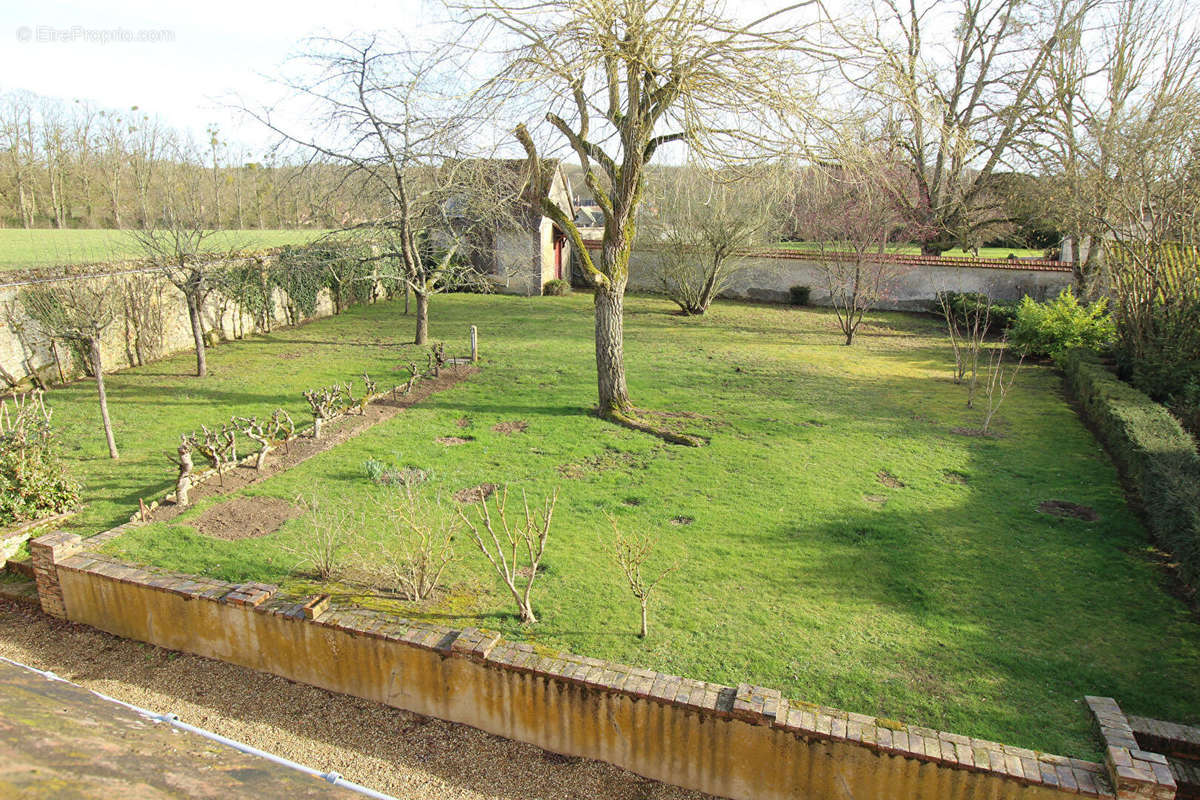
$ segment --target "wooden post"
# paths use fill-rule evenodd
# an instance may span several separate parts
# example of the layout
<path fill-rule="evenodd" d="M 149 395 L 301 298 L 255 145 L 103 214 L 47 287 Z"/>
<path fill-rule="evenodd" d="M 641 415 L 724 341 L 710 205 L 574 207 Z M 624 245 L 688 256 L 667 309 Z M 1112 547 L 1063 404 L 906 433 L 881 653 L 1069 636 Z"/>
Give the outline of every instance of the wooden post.
<path fill-rule="evenodd" d="M 470 359 L 472 364 L 476 364 L 478 360 L 478 340 L 477 327 L 474 325 L 470 325 Z"/>

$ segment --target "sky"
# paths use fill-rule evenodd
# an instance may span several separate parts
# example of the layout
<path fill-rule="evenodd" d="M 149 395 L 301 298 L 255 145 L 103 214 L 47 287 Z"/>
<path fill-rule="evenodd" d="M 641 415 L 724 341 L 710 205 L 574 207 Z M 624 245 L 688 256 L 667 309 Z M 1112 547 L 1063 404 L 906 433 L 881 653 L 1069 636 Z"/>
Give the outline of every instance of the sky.
<path fill-rule="evenodd" d="M 272 104 L 284 91 L 270 80 L 309 36 L 381 30 L 397 31 L 417 43 L 445 11 L 438 0 L 201 0 L 184 3 L 175 0 L 91 0 L 39 0 L 0 3 L 0 92 L 27 90 L 44 97 L 88 101 L 96 108 L 124 111 L 136 105 L 142 113 L 156 114 L 170 127 L 189 132 L 197 143 L 207 143 L 207 127 L 218 125 L 221 141 L 260 157 L 274 140 L 262 127 L 226 107 L 240 98 L 251 108 Z M 740 15 L 757 15 L 772 5 L 766 0 L 728 0 L 730 9 Z"/>
<path fill-rule="evenodd" d="M 205 0 L 183 3 L 166 0 L 124 0 L 120 2 L 73 2 L 66 0 L 0 3 L 0 92 L 24 89 L 43 96 L 67 100 L 86 99 L 99 108 L 123 110 L 135 105 L 203 141 L 207 126 L 216 123 L 223 139 L 262 149 L 270 139 L 266 133 L 224 107 L 236 92 L 252 103 L 271 103 L 283 91 L 264 76 L 274 75 L 307 36 L 389 28 L 416 37 L 438 7 L 426 0 Z"/>

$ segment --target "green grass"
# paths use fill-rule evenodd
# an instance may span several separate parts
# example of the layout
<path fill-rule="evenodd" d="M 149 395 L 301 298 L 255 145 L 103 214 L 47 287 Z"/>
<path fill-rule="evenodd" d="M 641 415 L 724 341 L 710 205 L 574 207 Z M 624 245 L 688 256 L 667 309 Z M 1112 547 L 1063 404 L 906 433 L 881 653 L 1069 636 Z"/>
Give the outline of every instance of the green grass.
<path fill-rule="evenodd" d="M 934 319 L 896 314 L 872 315 L 853 348 L 842 347 L 831 312 L 719 302 L 704 318 L 675 317 L 662 299 L 628 298 L 626 347 L 631 393 L 641 406 L 702 414 L 691 426 L 712 439 L 707 448 L 674 447 L 596 419 L 589 297 L 519 298 L 460 295 L 435 299 L 432 332 L 462 353 L 468 324 L 479 324 L 485 361 L 482 374 L 249 491 L 284 498 L 315 494 L 326 502 L 368 508 L 386 491 L 367 483 L 362 463 L 369 457 L 427 468 L 435 477 L 422 490 L 443 496 L 484 481 L 509 482 L 537 499 L 557 487 L 561 494 L 544 573 L 534 591 L 541 622 L 527 631 L 514 618 L 510 600 L 464 536 L 442 600 L 419 608 L 376 598 L 365 602 L 450 626 L 484 626 L 553 647 L 729 684 L 748 682 L 780 688 L 786 696 L 1069 755 L 1097 756 L 1083 694 L 1114 695 L 1129 713 L 1200 722 L 1200 624 L 1163 587 L 1140 525 L 1127 508 L 1111 463 L 1063 399 L 1060 376 L 1048 367 L 1027 364 L 1001 413 L 998 439 L 954 435 L 951 427 L 978 425 L 979 412 L 964 409 L 964 389 L 950 382 L 951 351 Z M 91 384 L 80 383 L 52 393 L 55 415 L 86 488 L 89 507 L 70 527 L 87 534 L 127 519 L 138 501 L 169 490 L 172 471 L 163 455 L 181 432 L 246 411 L 262 413 L 281 403 L 299 414 L 302 388 L 371 371 L 381 377 L 406 360 L 412 324 L 394 304 L 380 304 L 210 352 L 210 378 L 191 378 L 188 355 L 111 376 L 109 387 L 122 461 L 105 461 Z M 313 589 L 289 551 L 310 529 L 303 517 L 264 538 L 227 543 L 198 535 L 187 522 L 200 508 L 172 524 L 155 524 L 126 535 L 110 546 L 128 558 L 230 580 L 265 579 L 300 591 Z M 658 563 L 680 562 L 652 605 L 650 639 L 636 639 L 636 607 L 602 546 L 610 513 L 623 529 L 656 535 Z M 1093 524 L 1039 515 L 1035 506 L 1050 498 L 1093 506 L 1102 518 Z M 514 419 L 530 423 L 524 434 L 501 436 L 490 427 Z M 447 449 L 434 438 L 465 433 L 475 441 Z M 888 489 L 876 476 L 885 469 L 906 485 Z"/>
<path fill-rule="evenodd" d="M 105 229 L 0 229 L 0 271 L 70 265 L 134 258 L 139 256 L 139 248 L 128 231 Z M 223 231 L 210 239 L 214 247 L 225 249 L 236 247 L 244 249 L 260 249 L 304 242 L 321 235 L 324 231 L 304 229 L 300 230 L 259 230 Z"/>
<path fill-rule="evenodd" d="M 1044 258 L 1044 251 L 1039 249 L 1022 248 L 980 247 L 978 254 L 978 258 L 991 259 L 1007 259 L 1010 254 L 1018 258 Z M 921 253 L 920 245 L 907 245 L 895 244 L 886 246 L 887 252 L 896 254 L 917 255 Z M 793 242 L 782 242 L 777 245 L 780 249 L 807 251 L 815 249 L 816 245 L 810 242 Z M 967 258 L 974 257 L 972 253 L 957 248 L 943 252 L 942 256 L 949 257 Z"/>

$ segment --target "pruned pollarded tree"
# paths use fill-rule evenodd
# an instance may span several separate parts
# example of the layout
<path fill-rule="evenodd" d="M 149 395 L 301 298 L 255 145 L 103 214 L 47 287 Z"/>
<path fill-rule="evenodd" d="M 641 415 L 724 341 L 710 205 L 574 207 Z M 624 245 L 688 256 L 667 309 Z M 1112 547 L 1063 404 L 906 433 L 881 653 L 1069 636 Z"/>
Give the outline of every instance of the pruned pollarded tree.
<path fill-rule="evenodd" d="M 102 337 L 121 312 L 123 287 L 115 278 L 99 277 L 91 280 L 66 280 L 25 290 L 20 294 L 20 302 L 27 315 L 36 322 L 40 330 L 49 338 L 55 338 L 75 344 L 78 351 L 86 357 L 96 382 L 103 429 L 110 458 L 119 458 L 107 402 L 102 351 Z"/>
<path fill-rule="evenodd" d="M 906 238 L 909 227 L 890 187 L 894 184 L 896 169 L 888 157 L 869 145 L 847 144 L 843 142 L 835 150 L 838 156 L 836 163 L 813 165 L 805 171 L 795 202 L 793 223 L 797 234 L 805 239 L 820 272 L 847 346 L 851 345 L 865 314 L 893 295 L 900 279 L 910 268 L 888 257 L 888 243 Z"/>
<path fill-rule="evenodd" d="M 996 193 L 993 178 L 1033 135 L 1047 106 L 1037 88 L 1050 69 L 1053 52 L 1063 38 L 1075 35 L 1100 0 L 874 0 L 865 11 L 834 27 L 846 47 L 839 60 L 844 74 L 865 106 L 867 124 L 886 136 L 903 158 L 909 177 L 898 196 L 925 254 L 936 255 L 956 245 L 972 247 L 998 225 L 1008 224 L 1010 215 Z"/>
<path fill-rule="evenodd" d="M 344 164 L 366 189 L 384 199 L 386 212 L 335 234 L 335 239 L 355 241 L 368 247 L 362 263 L 378 264 L 383 278 L 401 282 L 417 297 L 415 344 L 428 342 L 429 305 L 432 295 L 478 280 L 468 253 L 480 230 L 490 231 L 511 215 L 512 199 L 501 197 L 504 187 L 485 166 L 489 161 L 465 157 L 478 123 L 477 114 L 460 100 L 466 93 L 449 44 L 423 51 L 402 42 L 393 46 L 376 34 L 345 39 L 321 38 L 310 40 L 309 49 L 285 84 L 291 102 L 303 105 L 311 130 L 297 131 L 279 122 L 279 109 L 242 109 L 315 160 Z"/>
<path fill-rule="evenodd" d="M 775 163 L 750 168 L 716 169 L 695 165 L 653 171 L 646 195 L 655 212 L 642 223 L 638 243 L 655 248 L 663 293 L 687 315 L 703 315 L 736 274 L 745 268 L 744 249 L 779 240 L 787 195 L 786 170 Z"/>
<path fill-rule="evenodd" d="M 553 171 L 539 153 L 534 131 L 518 125 L 515 132 L 529 159 L 528 201 L 552 220 L 569 236 L 585 277 L 594 287 L 595 348 L 599 414 L 622 424 L 663 435 L 663 430 L 638 418 L 627 388 L 624 358 L 623 305 L 638 211 L 646 188 L 647 168 L 663 146 L 684 142 L 695 155 L 725 158 L 756 144 L 764 131 L 758 121 L 793 111 L 798 106 L 798 52 L 811 51 L 804 38 L 808 28 L 800 13 L 818 6 L 816 2 L 800 2 L 747 21 L 731 16 L 719 0 L 581 0 L 577 2 L 477 0 L 459 3 L 466 18 L 489 34 L 512 36 L 506 67 L 493 85 L 527 95 L 533 86 L 547 93 L 542 106 L 550 137 L 569 146 L 579 161 L 586 186 L 602 209 L 604 228 L 598 259 L 591 256 L 575 223 L 547 197 Z"/>

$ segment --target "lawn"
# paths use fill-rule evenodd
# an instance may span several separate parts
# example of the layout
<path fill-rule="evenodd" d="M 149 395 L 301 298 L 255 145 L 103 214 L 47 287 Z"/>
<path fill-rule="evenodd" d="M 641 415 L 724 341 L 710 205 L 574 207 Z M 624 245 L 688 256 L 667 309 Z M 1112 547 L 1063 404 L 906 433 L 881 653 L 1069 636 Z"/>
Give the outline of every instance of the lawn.
<path fill-rule="evenodd" d="M 104 229 L 0 229 L 0 271 L 101 262 L 139 256 L 139 250 L 129 231 Z M 258 230 L 224 231 L 211 238 L 213 245 L 220 248 L 260 249 L 305 242 L 320 235 L 325 231 L 304 229 L 300 230 Z"/>
<path fill-rule="evenodd" d="M 1126 507 L 1113 467 L 1063 398 L 1060 377 L 1049 366 L 1027 365 L 1002 411 L 996 438 L 957 435 L 952 428 L 978 425 L 979 412 L 964 408 L 964 390 L 950 381 L 950 348 L 932 317 L 874 314 L 852 349 L 841 346 L 831 312 L 719 302 L 705 318 L 676 317 L 661 298 L 628 298 L 626 347 L 631 392 L 640 405 L 697 414 L 688 424 L 712 440 L 703 448 L 674 447 L 590 416 L 595 391 L 590 297 L 522 298 L 457 295 L 434 300 L 431 331 L 455 352 L 464 350 L 467 325 L 479 324 L 484 364 L 480 375 L 247 492 L 291 500 L 300 494 L 350 508 L 377 508 L 391 490 L 369 483 L 362 464 L 369 457 L 432 471 L 422 490 L 447 502 L 454 491 L 492 480 L 539 499 L 557 486 L 560 494 L 546 562 L 533 599 L 542 621 L 529 630 L 518 623 L 505 590 L 464 535 L 438 601 L 419 607 L 373 597 L 361 601 L 452 626 L 484 626 L 543 645 L 730 684 L 748 682 L 780 688 L 786 696 L 1069 755 L 1098 756 L 1082 695 L 1114 695 L 1128 712 L 1190 722 L 1200 721 L 1200 624 L 1164 588 L 1140 525 Z M 72 527 L 85 535 L 125 520 L 139 498 L 158 496 L 170 487 L 172 470 L 164 457 L 179 433 L 238 413 L 304 409 L 301 389 L 370 371 L 382 379 L 407 360 L 412 323 L 395 304 L 380 304 L 211 351 L 209 379 L 189 378 L 189 355 L 111 376 L 108 388 L 123 460 L 105 460 L 91 384 L 83 382 L 53 392 L 51 399 L 90 504 Z M 291 551 L 312 529 L 303 516 L 266 537 L 232 542 L 201 537 L 188 523 L 203 505 L 172 523 L 154 523 L 109 545 L 127 558 L 230 580 L 264 579 L 300 591 L 314 589 Z M 652 532 L 659 564 L 678 563 L 652 607 L 650 638 L 635 637 L 637 609 L 604 549 L 610 514 L 624 530 Z M 1046 516 L 1035 508 L 1050 498 L 1085 504 L 1101 515 L 1095 523 Z M 516 420 L 528 423 L 526 432 L 504 436 L 491 426 Z M 468 435 L 469 443 L 447 448 L 435 438 Z M 384 535 L 374 522 L 362 531 L 366 540 Z"/>
<path fill-rule="evenodd" d="M 980 247 L 978 253 L 978 257 L 986 259 L 1006 259 L 1011 255 L 1018 258 L 1044 258 L 1044 251 L 1039 249 L 1022 248 Z M 892 244 L 887 246 L 887 252 L 897 254 L 918 255 L 922 252 L 919 245 Z M 783 249 L 803 251 L 815 249 L 816 245 L 808 242 L 793 242 L 782 242 L 777 246 Z M 971 253 L 956 248 L 943 252 L 943 257 L 968 258 L 974 257 Z"/>

